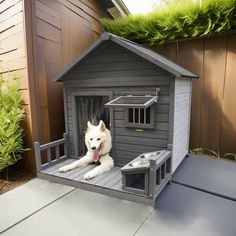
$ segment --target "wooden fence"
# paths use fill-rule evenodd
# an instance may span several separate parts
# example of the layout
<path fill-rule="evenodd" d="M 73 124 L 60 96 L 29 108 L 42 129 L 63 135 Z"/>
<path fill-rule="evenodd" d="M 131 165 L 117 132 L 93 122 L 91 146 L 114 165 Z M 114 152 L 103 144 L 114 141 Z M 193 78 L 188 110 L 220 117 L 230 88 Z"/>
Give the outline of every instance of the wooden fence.
<path fill-rule="evenodd" d="M 236 153 L 236 42 L 236 33 L 203 39 L 177 41 L 172 43 L 168 43 L 155 49 L 157 51 L 161 54 L 169 58 L 188 69 L 194 72 L 200 76 L 199 80 L 194 80 L 193 83 L 192 106 L 191 123 L 190 148 L 201 147 L 216 151 L 220 151 L 221 155 L 227 152 L 232 152 Z"/>

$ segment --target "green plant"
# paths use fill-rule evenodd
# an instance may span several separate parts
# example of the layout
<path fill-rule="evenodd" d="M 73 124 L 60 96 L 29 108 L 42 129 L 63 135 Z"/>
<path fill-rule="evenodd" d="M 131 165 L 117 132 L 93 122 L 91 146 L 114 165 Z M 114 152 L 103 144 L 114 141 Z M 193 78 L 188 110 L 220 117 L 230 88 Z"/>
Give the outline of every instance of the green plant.
<path fill-rule="evenodd" d="M 178 1 L 175 5 L 175 1 L 173 1 L 164 8 L 159 8 L 148 14 L 144 15 L 131 15 L 113 20 L 109 19 L 100 19 L 104 30 L 105 31 L 112 33 L 149 46 L 154 46 L 167 41 L 183 38 L 187 38 L 207 36 L 233 30 L 236 28 L 236 0 L 204 0 L 195 2 L 191 1 Z"/>
<path fill-rule="evenodd" d="M 190 149 L 190 152 L 191 154 L 202 155 L 204 154 L 204 149 L 201 147 L 199 148 Z"/>
<path fill-rule="evenodd" d="M 213 156 L 217 157 L 218 158 L 223 158 L 221 157 L 229 159 L 233 160 L 232 159 L 236 161 L 236 153 L 226 153 L 223 155 L 222 156 L 219 150 L 217 152 L 213 150 L 206 148 L 200 147 L 198 148 L 191 149 L 189 150 L 191 154 L 200 155 L 209 154 L 209 153 Z"/>
<path fill-rule="evenodd" d="M 23 130 L 21 126 L 22 121 L 24 116 L 23 110 L 21 106 L 21 96 L 19 90 L 19 80 L 3 80 L 0 76 L 0 137 L 0 171 L 9 166 L 17 162 L 22 156 L 22 154 L 25 150 L 23 146 Z"/>
<path fill-rule="evenodd" d="M 206 150 L 214 156 L 218 158 L 221 158 L 221 155 L 219 149 L 217 152 L 213 150 L 206 148 Z"/>
<path fill-rule="evenodd" d="M 225 153 L 224 156 L 224 158 L 232 157 L 236 162 L 236 153 Z"/>

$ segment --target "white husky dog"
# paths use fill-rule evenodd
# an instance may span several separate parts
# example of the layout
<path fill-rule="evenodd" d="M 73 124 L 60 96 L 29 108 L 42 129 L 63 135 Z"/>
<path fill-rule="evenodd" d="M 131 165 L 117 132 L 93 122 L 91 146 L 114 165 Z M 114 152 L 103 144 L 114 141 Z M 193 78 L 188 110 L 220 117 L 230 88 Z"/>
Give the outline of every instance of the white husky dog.
<path fill-rule="evenodd" d="M 99 165 L 84 175 L 84 179 L 88 180 L 93 178 L 113 168 L 114 164 L 112 157 L 110 157 L 109 153 L 112 147 L 111 136 L 110 132 L 106 127 L 102 120 L 101 119 L 98 126 L 93 126 L 88 120 L 87 127 L 88 125 L 87 131 L 85 135 L 85 143 L 87 147 L 87 152 L 85 156 L 74 162 L 68 165 L 64 166 L 59 169 L 59 172 L 65 172 L 74 169 L 78 167 L 82 167 L 86 166 L 91 163 L 95 163 L 100 162 L 100 165 Z"/>

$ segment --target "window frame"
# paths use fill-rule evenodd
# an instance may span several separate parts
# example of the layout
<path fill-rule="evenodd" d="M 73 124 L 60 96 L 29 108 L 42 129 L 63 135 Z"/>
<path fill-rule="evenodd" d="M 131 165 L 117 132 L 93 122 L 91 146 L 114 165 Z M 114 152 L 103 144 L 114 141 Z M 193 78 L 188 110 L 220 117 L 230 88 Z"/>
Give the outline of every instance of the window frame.
<path fill-rule="evenodd" d="M 147 108 L 149 107 L 156 102 L 158 98 L 157 96 L 145 95 L 122 95 L 112 100 L 105 104 L 105 106 L 110 108 L 114 107 L 118 107 L 131 108 L 131 107 L 136 108 Z M 125 99 L 125 98 L 129 99 L 130 98 L 149 98 L 149 100 L 142 104 L 140 103 L 135 104 L 127 103 L 114 103 L 121 99 Z"/>
<path fill-rule="evenodd" d="M 124 110 L 125 115 L 124 118 L 125 123 L 125 127 L 129 128 L 133 128 L 148 129 L 154 129 L 155 127 L 155 103 L 154 103 L 148 107 L 150 107 L 150 122 L 149 124 L 143 123 L 138 123 L 132 122 L 134 123 L 129 122 L 129 110 L 128 110 L 129 108 L 133 109 L 138 108 L 136 109 L 141 109 L 143 108 L 131 107 L 125 107 Z M 148 109 L 146 108 L 145 108 L 143 109 Z"/>

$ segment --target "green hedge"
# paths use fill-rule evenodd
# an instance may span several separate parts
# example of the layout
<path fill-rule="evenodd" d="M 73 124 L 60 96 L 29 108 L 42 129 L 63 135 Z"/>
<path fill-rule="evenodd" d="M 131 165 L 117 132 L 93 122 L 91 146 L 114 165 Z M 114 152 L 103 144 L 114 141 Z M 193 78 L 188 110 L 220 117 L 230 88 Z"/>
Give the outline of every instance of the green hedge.
<path fill-rule="evenodd" d="M 235 30 L 236 26 L 236 0 L 203 0 L 201 5 L 199 1 L 195 3 L 190 1 L 189 2 L 183 1 L 183 4 L 172 4 L 165 8 L 159 9 L 145 15 L 132 15 L 114 20 L 106 19 L 101 19 L 103 30 L 129 39 L 149 46 L 154 46 L 169 41 L 177 39 L 199 37 L 225 32 L 231 30 Z"/>
<path fill-rule="evenodd" d="M 0 77 L 0 171 L 9 166 L 14 164 L 18 160 L 22 157 L 22 153 L 26 150 L 23 147 L 23 130 L 21 127 L 21 123 L 23 119 L 24 115 L 23 110 L 21 106 L 21 96 L 19 90 L 19 84 L 18 80 L 11 80 L 11 82 L 5 81 Z"/>

